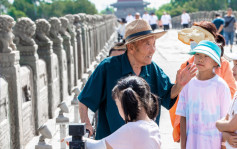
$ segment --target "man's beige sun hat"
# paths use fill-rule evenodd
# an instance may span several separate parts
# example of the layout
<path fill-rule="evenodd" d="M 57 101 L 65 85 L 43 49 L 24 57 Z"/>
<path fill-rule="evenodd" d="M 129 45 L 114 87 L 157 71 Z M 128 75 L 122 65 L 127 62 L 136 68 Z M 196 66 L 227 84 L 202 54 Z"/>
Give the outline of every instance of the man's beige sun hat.
<path fill-rule="evenodd" d="M 196 41 L 194 42 L 198 43 L 203 40 L 213 41 L 214 42 L 215 40 L 214 36 L 208 31 L 202 28 L 203 27 L 195 26 L 194 25 L 190 28 L 187 28 L 183 29 L 180 31 L 178 31 L 178 39 L 184 43 L 190 45 L 191 40 L 192 41 Z"/>
<path fill-rule="evenodd" d="M 127 25 L 125 29 L 125 44 L 126 44 L 137 41 L 143 39 L 153 36 L 157 39 L 164 35 L 166 32 L 167 31 L 157 32 L 153 32 L 150 26 L 147 21 L 146 21 L 142 19 L 138 19 L 140 20 L 135 20 L 131 22 L 128 24 Z"/>

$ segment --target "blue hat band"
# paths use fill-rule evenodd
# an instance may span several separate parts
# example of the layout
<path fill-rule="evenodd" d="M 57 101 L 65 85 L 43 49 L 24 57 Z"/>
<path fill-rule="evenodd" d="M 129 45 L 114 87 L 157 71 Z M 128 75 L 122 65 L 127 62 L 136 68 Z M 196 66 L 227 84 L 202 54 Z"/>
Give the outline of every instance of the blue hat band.
<path fill-rule="evenodd" d="M 125 39 L 126 41 L 134 37 L 139 36 L 146 35 L 152 33 L 152 30 L 148 30 L 146 31 L 138 32 L 130 35 Z"/>

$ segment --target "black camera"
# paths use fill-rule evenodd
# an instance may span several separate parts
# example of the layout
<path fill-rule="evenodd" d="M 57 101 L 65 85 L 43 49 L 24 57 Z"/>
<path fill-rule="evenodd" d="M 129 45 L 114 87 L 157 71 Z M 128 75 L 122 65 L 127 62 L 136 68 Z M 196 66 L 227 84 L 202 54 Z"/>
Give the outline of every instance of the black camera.
<path fill-rule="evenodd" d="M 84 123 L 80 123 L 82 124 L 70 124 L 69 127 L 69 135 L 72 136 L 72 140 L 73 141 L 69 142 L 69 149 L 86 149 L 86 142 L 87 141 L 83 140 L 83 137 L 86 133 L 86 124 Z"/>

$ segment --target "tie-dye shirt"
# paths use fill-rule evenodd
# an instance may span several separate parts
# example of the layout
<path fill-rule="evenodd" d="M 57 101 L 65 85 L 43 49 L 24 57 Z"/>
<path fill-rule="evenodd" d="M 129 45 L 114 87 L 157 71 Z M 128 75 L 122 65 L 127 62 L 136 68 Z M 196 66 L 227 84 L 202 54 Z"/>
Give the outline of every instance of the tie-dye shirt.
<path fill-rule="evenodd" d="M 186 129 L 187 137 L 186 148 L 189 149 L 221 149 L 221 138 L 222 138 L 221 134 L 215 126 L 215 122 L 223 117 L 227 114 L 229 108 L 231 97 L 230 89 L 225 81 L 217 75 L 214 77 L 208 80 L 199 80 L 195 77 L 184 87 L 180 94 L 178 105 L 176 110 L 176 114 L 181 116 L 186 117 Z"/>

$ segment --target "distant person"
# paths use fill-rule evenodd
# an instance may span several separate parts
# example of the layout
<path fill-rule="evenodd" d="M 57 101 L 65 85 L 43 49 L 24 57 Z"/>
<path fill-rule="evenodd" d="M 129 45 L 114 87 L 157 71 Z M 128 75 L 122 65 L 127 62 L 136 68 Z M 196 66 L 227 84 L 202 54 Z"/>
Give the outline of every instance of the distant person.
<path fill-rule="evenodd" d="M 237 27 L 236 20 L 234 15 L 232 15 L 232 9 L 230 8 L 228 8 L 227 13 L 228 14 L 224 16 L 225 23 L 224 28 L 224 35 L 226 43 L 226 45 L 229 45 L 230 42 L 230 52 L 232 52 L 232 48 L 234 39 L 234 34 Z"/>
<path fill-rule="evenodd" d="M 125 26 L 127 22 L 125 19 L 126 18 L 122 18 L 117 21 L 120 23 L 118 29 L 117 27 L 118 37 L 118 42 L 120 42 L 120 40 L 123 40 L 125 33 Z"/>
<path fill-rule="evenodd" d="M 217 34 L 218 33 L 222 35 L 224 35 L 224 30 L 223 30 L 225 22 L 225 21 L 222 17 L 221 19 L 221 15 L 218 13 L 215 14 L 216 18 L 211 22 L 216 26 L 217 30 Z"/>
<path fill-rule="evenodd" d="M 150 17 L 150 16 L 146 10 L 142 17 L 142 19 L 143 19 L 149 23 Z"/>
<path fill-rule="evenodd" d="M 156 29 L 157 29 L 158 19 L 158 17 L 153 13 L 152 12 L 150 18 L 150 22 L 149 22 L 151 27 L 153 31 Z"/>
<path fill-rule="evenodd" d="M 130 14 L 128 14 L 128 16 L 126 18 L 127 23 L 129 23 L 133 21 L 134 20 L 135 20 L 133 16 Z"/>
<path fill-rule="evenodd" d="M 164 31 L 165 30 L 169 30 L 169 27 L 171 23 L 171 16 L 165 12 L 163 12 L 163 16 L 162 14 L 161 19 Z"/>
<path fill-rule="evenodd" d="M 135 19 L 141 19 L 140 14 L 139 12 L 136 12 L 135 17 Z"/>
<path fill-rule="evenodd" d="M 187 14 L 185 10 L 184 10 L 181 16 L 181 24 L 183 28 L 188 28 L 189 26 L 190 21 L 190 17 L 188 13 Z"/>

